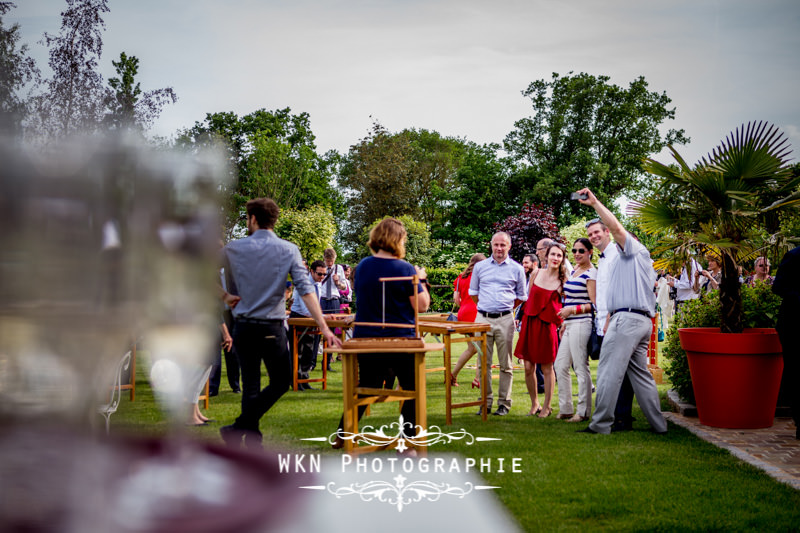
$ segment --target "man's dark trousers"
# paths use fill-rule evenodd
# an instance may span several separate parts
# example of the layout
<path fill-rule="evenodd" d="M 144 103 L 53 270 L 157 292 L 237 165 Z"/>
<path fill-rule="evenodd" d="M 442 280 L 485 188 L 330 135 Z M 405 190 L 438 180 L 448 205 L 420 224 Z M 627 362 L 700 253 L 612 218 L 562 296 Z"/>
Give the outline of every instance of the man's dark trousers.
<path fill-rule="evenodd" d="M 257 322 L 237 320 L 234 329 L 233 339 L 236 346 L 241 368 L 242 386 L 242 412 L 233 425 L 237 429 L 258 432 L 260 419 L 291 386 L 291 362 L 283 320 L 266 320 Z M 261 367 L 262 361 L 266 368 L 269 382 L 262 391 L 261 387 Z"/>

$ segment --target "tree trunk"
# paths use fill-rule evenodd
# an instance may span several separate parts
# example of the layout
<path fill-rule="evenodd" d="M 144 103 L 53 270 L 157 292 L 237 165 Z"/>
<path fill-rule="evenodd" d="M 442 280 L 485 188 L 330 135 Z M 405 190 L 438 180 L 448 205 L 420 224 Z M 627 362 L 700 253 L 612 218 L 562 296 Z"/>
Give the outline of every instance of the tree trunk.
<path fill-rule="evenodd" d="M 724 333 L 741 333 L 743 330 L 743 320 L 742 303 L 740 291 L 739 273 L 735 261 L 726 254 L 722 254 L 722 279 L 719 288 L 720 293 L 721 323 L 721 331 Z"/>

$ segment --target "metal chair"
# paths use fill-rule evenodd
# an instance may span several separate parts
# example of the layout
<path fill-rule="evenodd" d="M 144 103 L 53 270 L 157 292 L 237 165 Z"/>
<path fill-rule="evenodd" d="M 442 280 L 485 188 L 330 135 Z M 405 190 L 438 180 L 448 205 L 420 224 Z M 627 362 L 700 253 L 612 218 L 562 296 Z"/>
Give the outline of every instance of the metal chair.
<path fill-rule="evenodd" d="M 109 402 L 98 406 L 98 413 L 105 417 L 106 434 L 110 434 L 110 416 L 116 412 L 121 399 L 122 389 L 122 373 L 129 368 L 131 361 L 132 354 L 129 350 L 120 360 L 115 368 L 114 377 L 114 381 L 111 387 L 110 393 Z"/>

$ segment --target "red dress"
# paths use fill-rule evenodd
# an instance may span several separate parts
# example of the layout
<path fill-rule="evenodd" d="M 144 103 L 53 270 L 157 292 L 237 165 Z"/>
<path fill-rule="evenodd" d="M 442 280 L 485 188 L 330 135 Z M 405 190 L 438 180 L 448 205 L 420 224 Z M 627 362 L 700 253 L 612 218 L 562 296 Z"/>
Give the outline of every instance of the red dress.
<path fill-rule="evenodd" d="M 562 307 L 558 290 L 547 290 L 539 287 L 533 283 L 528 298 L 523 307 L 524 315 L 522 319 L 519 337 L 514 353 L 515 357 L 526 360 L 533 363 L 550 364 L 554 363 L 558 349 L 558 329 L 562 321 L 558 314 Z"/>
<path fill-rule="evenodd" d="M 468 292 L 471 280 L 472 272 L 468 277 L 464 279 L 460 274 L 453 283 L 454 289 L 460 295 L 460 305 L 457 317 L 459 321 L 474 322 L 477 315 L 477 306 L 471 297 Z"/>

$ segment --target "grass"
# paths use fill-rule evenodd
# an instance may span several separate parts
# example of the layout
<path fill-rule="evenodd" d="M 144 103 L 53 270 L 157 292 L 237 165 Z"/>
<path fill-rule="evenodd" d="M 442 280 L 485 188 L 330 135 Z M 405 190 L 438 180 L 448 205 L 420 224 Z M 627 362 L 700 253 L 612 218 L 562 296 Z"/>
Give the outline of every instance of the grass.
<path fill-rule="evenodd" d="M 453 426 L 445 426 L 443 373 L 428 374 L 428 425 L 438 425 L 445 433 L 463 429 L 477 436 L 503 439 L 469 446 L 457 441 L 430 450 L 452 452 L 477 459 L 491 457 L 496 471 L 496 458 L 521 458 L 522 473 L 483 472 L 486 483 L 502 487 L 494 492 L 524 531 L 551 530 L 675 531 L 797 530 L 800 525 L 800 493 L 672 423 L 666 436 L 653 435 L 638 406 L 634 405 L 634 431 L 606 436 L 574 433 L 587 425 L 523 416 L 531 406 L 521 370 L 515 372 L 511 414 L 482 422 L 472 407 L 453 411 Z M 323 437 L 335 432 L 341 413 L 341 365 L 335 362 L 326 391 L 287 392 L 262 420 L 261 427 L 267 447 L 339 455 L 325 444 L 299 440 L 308 437 Z M 167 427 L 154 401 L 145 369 L 145 357 L 138 359 L 136 402 L 124 401 L 112 419 L 112 433 L 162 434 Z M 224 375 L 220 395 L 212 399 L 207 415 L 218 423 L 188 430 L 195 438 L 219 441 L 219 426 L 230 423 L 239 413 L 240 396 L 231 393 Z M 377 427 L 397 421 L 397 404 L 376 405 L 362 423 Z M 470 401 L 478 396 L 469 386 L 473 372 L 469 367 L 461 373 L 461 386 L 453 389 L 455 401 Z M 428 367 L 441 366 L 442 354 L 429 354 Z M 660 385 L 662 400 L 669 385 Z M 592 374 L 596 376 L 596 362 L 592 362 Z M 573 392 L 578 392 L 573 376 Z"/>

